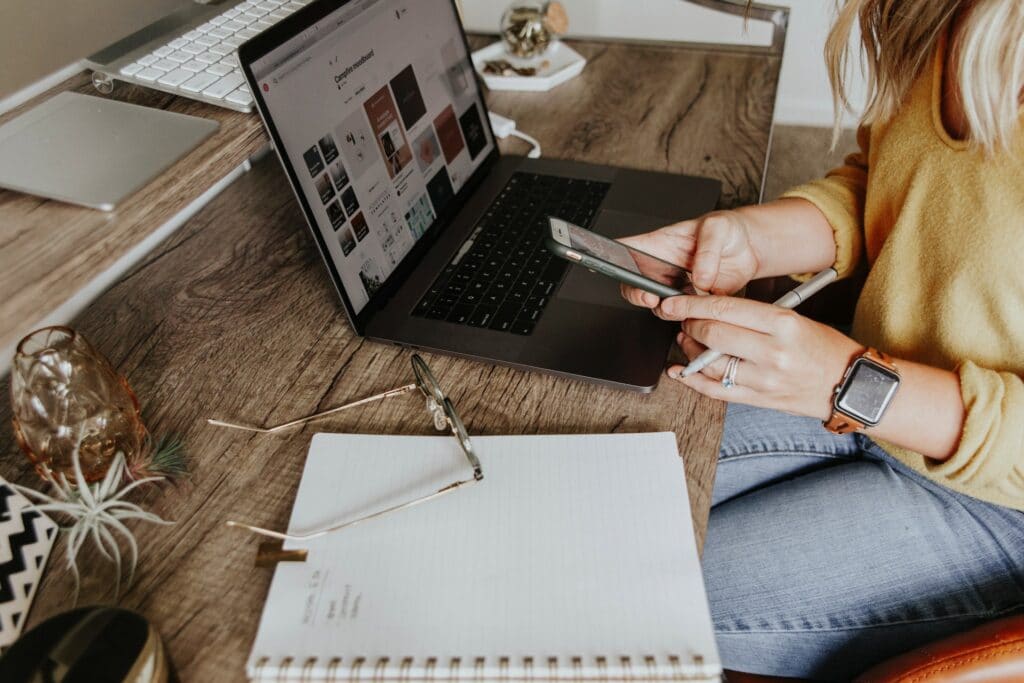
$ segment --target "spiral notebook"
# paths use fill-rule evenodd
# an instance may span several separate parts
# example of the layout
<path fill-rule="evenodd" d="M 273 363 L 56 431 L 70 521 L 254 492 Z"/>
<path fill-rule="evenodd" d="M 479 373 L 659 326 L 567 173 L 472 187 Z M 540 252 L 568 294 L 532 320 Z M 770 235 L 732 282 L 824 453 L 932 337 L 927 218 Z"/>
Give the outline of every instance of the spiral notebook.
<path fill-rule="evenodd" d="M 278 563 L 246 670 L 252 680 L 717 680 L 721 673 L 694 540 L 683 465 L 672 433 L 472 438 L 484 471 L 484 480 L 441 498 L 301 544 L 285 544 L 285 548 L 307 548 L 305 561 Z M 299 534 L 340 518 L 356 517 L 444 486 L 469 470 L 453 438 L 317 434 L 313 439 L 288 530 Z"/>

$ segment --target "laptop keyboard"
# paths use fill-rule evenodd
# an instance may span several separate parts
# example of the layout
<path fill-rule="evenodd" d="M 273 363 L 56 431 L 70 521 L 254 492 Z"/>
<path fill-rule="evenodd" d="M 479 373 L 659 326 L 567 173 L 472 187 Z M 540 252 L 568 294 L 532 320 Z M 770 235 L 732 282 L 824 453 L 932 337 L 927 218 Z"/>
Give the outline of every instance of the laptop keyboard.
<path fill-rule="evenodd" d="M 528 336 L 533 330 L 569 264 L 549 252 L 545 245 L 545 236 L 549 233 L 548 216 L 553 216 L 589 228 L 610 186 L 603 182 L 517 172 L 510 179 L 458 251 L 414 309 L 412 315 Z"/>

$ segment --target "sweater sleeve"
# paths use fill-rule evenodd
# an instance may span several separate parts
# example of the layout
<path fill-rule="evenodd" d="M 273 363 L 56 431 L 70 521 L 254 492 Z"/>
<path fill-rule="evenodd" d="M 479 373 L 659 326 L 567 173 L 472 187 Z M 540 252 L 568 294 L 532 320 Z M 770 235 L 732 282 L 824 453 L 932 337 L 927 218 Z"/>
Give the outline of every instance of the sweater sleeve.
<path fill-rule="evenodd" d="M 961 440 L 957 450 L 950 458 L 944 461 L 925 459 L 926 466 L 930 474 L 982 499 L 1000 499 L 1024 508 L 1024 379 L 1019 375 L 982 368 L 968 361 L 958 368 L 966 414 Z"/>
<path fill-rule="evenodd" d="M 815 205 L 826 217 L 833 229 L 836 246 L 836 261 L 834 267 L 842 278 L 851 276 L 863 258 L 864 248 L 864 222 L 870 138 L 870 127 L 862 126 L 858 131 L 857 138 L 860 150 L 846 158 L 843 165 L 829 172 L 825 178 L 809 182 L 785 192 L 781 197 L 792 197 L 804 199 Z M 814 274 L 793 276 L 804 280 Z"/>

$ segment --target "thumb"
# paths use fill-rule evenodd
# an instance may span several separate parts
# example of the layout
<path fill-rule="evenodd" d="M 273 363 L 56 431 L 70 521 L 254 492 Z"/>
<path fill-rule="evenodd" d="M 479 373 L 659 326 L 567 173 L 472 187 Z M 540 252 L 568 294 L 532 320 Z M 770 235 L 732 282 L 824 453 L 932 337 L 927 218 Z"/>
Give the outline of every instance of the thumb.
<path fill-rule="evenodd" d="M 721 264 L 722 254 L 726 245 L 726 233 L 719 219 L 709 217 L 701 222 L 697 230 L 696 251 L 694 257 L 692 271 L 692 278 L 694 283 L 698 288 L 708 291 L 713 290 L 719 274 Z"/>

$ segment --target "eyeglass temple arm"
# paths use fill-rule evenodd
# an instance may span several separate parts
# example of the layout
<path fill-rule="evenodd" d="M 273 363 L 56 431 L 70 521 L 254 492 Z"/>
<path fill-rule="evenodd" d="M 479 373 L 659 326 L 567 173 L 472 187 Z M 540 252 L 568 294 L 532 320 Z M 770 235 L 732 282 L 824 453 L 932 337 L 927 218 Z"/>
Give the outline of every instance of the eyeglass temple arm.
<path fill-rule="evenodd" d="M 285 430 L 313 420 L 328 416 L 332 414 L 379 400 L 405 394 L 417 389 L 417 385 L 413 383 L 340 406 L 328 410 L 298 418 L 291 421 L 270 427 L 259 427 L 213 419 L 207 419 L 208 424 L 216 426 L 239 430 L 260 433 L 273 433 Z"/>
<path fill-rule="evenodd" d="M 480 481 L 476 478 L 457 481 L 423 497 L 387 508 L 359 518 L 304 534 L 289 534 L 275 531 L 235 521 L 227 521 L 226 526 L 242 528 L 256 534 L 281 540 L 294 541 L 308 541 L 325 535 L 329 533 L 351 527 L 363 522 L 368 521 L 399 510 L 410 508 L 448 494 L 464 485 Z"/>

